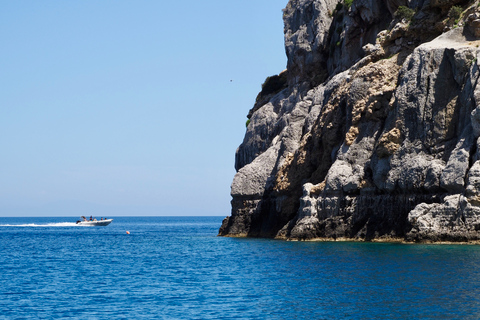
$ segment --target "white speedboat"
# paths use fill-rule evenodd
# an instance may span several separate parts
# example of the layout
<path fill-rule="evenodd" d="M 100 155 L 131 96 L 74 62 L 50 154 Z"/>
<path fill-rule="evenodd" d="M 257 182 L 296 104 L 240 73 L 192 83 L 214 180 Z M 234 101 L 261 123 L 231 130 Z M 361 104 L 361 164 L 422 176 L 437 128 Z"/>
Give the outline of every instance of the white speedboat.
<path fill-rule="evenodd" d="M 78 220 L 76 223 L 77 225 L 90 226 L 106 226 L 112 222 L 114 220 L 112 219 L 106 219 L 98 220 L 94 219 L 92 220 L 88 220 L 83 216 L 82 215 L 82 220 Z"/>

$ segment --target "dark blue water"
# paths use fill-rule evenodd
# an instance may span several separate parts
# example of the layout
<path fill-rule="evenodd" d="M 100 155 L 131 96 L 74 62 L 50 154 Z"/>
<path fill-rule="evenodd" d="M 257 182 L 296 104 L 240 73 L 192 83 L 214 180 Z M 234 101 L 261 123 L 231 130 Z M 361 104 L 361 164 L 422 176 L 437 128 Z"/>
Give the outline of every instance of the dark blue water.
<path fill-rule="evenodd" d="M 0 319 L 57 319 L 61 318 L 102 319 L 420 319 L 480 319 L 480 246 L 310 242 L 289 242 L 269 240 L 221 238 L 216 235 L 222 219 L 217 217 L 117 217 L 108 227 L 80 227 L 68 222 L 73 218 L 0 218 Z"/>

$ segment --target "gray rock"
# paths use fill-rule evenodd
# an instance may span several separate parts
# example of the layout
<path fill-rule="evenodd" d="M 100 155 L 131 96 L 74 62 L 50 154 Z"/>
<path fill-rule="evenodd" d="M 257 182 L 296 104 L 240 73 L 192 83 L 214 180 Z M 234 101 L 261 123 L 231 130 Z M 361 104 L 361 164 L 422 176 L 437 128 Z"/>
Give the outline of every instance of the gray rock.
<path fill-rule="evenodd" d="M 465 133 L 462 137 L 453 151 L 446 166 L 441 175 L 441 186 L 448 191 L 453 192 L 460 192 L 464 190 L 466 174 L 469 167 L 470 155 L 470 151 L 473 145 L 473 137 L 470 126 L 465 129 Z"/>
<path fill-rule="evenodd" d="M 274 94 L 268 102 L 254 109 L 244 140 L 236 154 L 236 174 L 232 183 L 232 215 L 224 220 L 219 234 L 225 236 L 268 237 L 286 239 L 327 239 L 433 241 L 480 241 L 480 96 L 478 59 L 480 41 L 470 38 L 468 28 L 474 28 L 479 13 L 472 7 L 465 29 L 459 27 L 434 38 L 429 36 L 440 32 L 446 10 L 429 11 L 428 2 L 415 1 L 419 11 L 415 21 L 398 23 L 390 14 L 403 2 L 358 0 L 349 8 L 329 0 L 290 0 L 284 12 L 286 53 L 288 58 L 288 87 Z M 385 56 L 394 52 L 399 55 Z"/>

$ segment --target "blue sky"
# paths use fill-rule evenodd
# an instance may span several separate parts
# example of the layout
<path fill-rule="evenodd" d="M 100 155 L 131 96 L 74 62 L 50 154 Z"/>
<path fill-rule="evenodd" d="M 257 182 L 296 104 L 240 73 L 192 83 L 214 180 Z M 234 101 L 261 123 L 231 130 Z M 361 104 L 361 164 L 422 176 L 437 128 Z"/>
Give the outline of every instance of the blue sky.
<path fill-rule="evenodd" d="M 286 65 L 283 37 L 282 11 L 287 0 L 131 1 L 14 1 L 0 0 L 0 38 L 2 42 L 0 53 L 0 149 L 0 216 L 77 216 L 83 214 L 102 216 L 129 215 L 211 215 L 229 216 L 230 212 L 230 186 L 234 173 L 234 153 L 244 136 L 246 116 L 265 78 L 282 71 Z"/>

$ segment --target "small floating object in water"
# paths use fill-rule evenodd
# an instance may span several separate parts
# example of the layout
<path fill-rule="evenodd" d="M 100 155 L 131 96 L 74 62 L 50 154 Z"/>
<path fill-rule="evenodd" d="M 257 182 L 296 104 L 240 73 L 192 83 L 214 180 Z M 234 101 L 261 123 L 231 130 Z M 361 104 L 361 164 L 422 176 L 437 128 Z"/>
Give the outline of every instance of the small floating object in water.
<path fill-rule="evenodd" d="M 130 234 L 130 232 L 128 231 L 125 232 L 128 234 Z"/>

